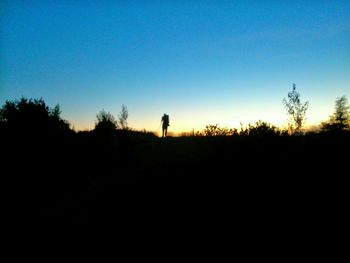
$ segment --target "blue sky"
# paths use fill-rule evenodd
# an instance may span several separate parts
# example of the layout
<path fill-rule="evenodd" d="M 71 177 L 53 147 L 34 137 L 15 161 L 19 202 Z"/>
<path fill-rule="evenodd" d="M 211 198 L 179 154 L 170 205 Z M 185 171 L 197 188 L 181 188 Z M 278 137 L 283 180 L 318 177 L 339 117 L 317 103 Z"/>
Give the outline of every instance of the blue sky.
<path fill-rule="evenodd" d="M 310 108 L 307 113 L 308 125 L 318 124 L 332 114 L 336 97 L 346 95 L 350 100 L 350 1 L 152 1 L 106 1 L 1 1 L 0 6 L 0 103 L 23 96 L 31 98 L 42 97 L 50 105 L 61 104 L 62 116 L 78 129 L 93 129 L 96 114 L 103 108 L 116 116 L 124 103 L 128 108 L 130 127 L 137 129 L 157 130 L 163 112 L 170 115 L 170 130 L 177 132 L 203 129 L 207 123 L 230 127 L 234 127 L 261 119 L 283 127 L 288 119 L 281 102 L 295 82 L 302 99 L 310 101 Z"/>

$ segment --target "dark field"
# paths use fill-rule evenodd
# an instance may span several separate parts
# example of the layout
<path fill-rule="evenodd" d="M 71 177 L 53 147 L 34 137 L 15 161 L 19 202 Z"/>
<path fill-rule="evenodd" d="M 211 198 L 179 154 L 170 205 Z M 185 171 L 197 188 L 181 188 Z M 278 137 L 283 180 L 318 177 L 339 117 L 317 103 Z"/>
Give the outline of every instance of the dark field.
<path fill-rule="evenodd" d="M 283 218 L 296 216 L 291 211 L 299 210 L 306 214 L 319 209 L 329 208 L 335 211 L 344 199 L 349 161 L 350 137 L 348 133 L 332 134 L 309 134 L 301 136 L 238 136 L 216 137 L 177 137 L 159 138 L 147 133 L 124 131 L 119 131 L 112 141 L 98 136 L 93 132 L 70 133 L 64 136 L 52 138 L 38 137 L 22 137 L 18 139 L 17 135 L 8 135 L 7 140 L 3 140 L 2 175 L 6 183 L 6 203 L 10 205 L 17 220 L 21 223 L 37 223 L 41 225 L 62 224 L 103 224 L 119 222 L 136 225 L 171 220 L 183 222 L 192 218 L 212 219 L 218 222 L 247 215 L 247 220 L 252 220 L 256 217 L 262 218 L 273 213 Z"/>

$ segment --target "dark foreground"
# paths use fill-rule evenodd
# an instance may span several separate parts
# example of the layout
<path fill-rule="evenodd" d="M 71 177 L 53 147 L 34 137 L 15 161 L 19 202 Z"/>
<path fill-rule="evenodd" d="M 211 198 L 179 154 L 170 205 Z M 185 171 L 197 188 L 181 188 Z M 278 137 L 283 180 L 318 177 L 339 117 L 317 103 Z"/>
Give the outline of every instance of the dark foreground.
<path fill-rule="evenodd" d="M 3 174 L 5 178 L 6 202 L 11 208 L 10 214 L 21 224 L 29 223 L 50 226 L 56 226 L 64 224 L 92 224 L 106 225 L 110 223 L 122 226 L 147 227 L 148 223 L 173 222 L 198 225 L 203 221 L 227 222 L 235 218 L 247 222 L 254 222 L 258 217 L 260 223 L 273 212 L 275 220 L 279 221 L 285 218 L 300 220 L 300 215 L 292 212 L 297 210 L 305 216 L 321 209 L 338 215 L 344 209 L 339 209 L 345 195 L 344 188 L 348 171 L 350 138 L 349 134 L 335 135 L 316 134 L 293 137 L 288 136 L 264 137 L 199 137 L 161 138 L 139 134 L 121 134 L 114 143 L 96 140 L 91 133 L 79 133 L 65 139 L 48 143 L 20 142 L 4 144 Z"/>

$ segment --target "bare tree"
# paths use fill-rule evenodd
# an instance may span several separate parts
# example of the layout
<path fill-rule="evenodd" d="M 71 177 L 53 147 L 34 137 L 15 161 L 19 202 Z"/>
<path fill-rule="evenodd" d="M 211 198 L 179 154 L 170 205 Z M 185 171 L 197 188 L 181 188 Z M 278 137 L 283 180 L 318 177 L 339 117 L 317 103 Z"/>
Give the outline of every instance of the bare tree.
<path fill-rule="evenodd" d="M 122 108 L 122 109 L 118 117 L 119 123 L 121 127 L 121 129 L 126 130 L 130 129 L 128 127 L 127 117 L 128 119 L 128 112 L 127 108 L 123 103 Z"/>
<path fill-rule="evenodd" d="M 296 90 L 296 86 L 297 85 L 293 84 L 293 89 L 292 91 L 288 93 L 288 101 L 285 97 L 283 100 L 283 103 L 286 108 L 288 115 L 290 116 L 289 121 L 289 129 L 290 133 L 294 134 L 295 133 L 300 133 L 304 123 L 306 119 L 306 112 L 309 106 L 309 102 L 307 101 L 303 103 L 302 103 L 300 99 L 300 95 Z"/>

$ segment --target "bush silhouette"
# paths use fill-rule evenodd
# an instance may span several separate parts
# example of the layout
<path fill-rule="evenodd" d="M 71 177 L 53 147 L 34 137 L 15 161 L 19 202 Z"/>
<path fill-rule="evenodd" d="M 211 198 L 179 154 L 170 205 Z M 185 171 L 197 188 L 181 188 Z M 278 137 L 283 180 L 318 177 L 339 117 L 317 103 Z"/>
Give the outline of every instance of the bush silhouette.
<path fill-rule="evenodd" d="M 268 137 L 277 136 L 281 135 L 281 131 L 275 126 L 266 122 L 260 120 L 256 122 L 255 126 L 254 126 L 249 123 L 248 127 L 245 129 L 242 128 L 240 134 L 241 135 L 251 136 L 258 137 Z"/>
<path fill-rule="evenodd" d="M 233 135 L 235 132 L 235 130 L 221 127 L 220 128 L 218 124 L 214 125 L 206 125 L 206 127 L 203 132 L 204 136 L 209 136 L 207 137 L 216 136 L 226 136 Z"/>
<path fill-rule="evenodd" d="M 98 140 L 99 143 L 106 146 L 109 145 L 116 145 L 117 141 L 116 139 L 117 135 L 116 130 L 118 128 L 118 124 L 114 116 L 109 112 L 104 111 L 106 110 L 102 110 L 96 115 L 97 121 L 95 124 L 95 127 L 94 132 L 97 136 Z"/>
<path fill-rule="evenodd" d="M 118 124 L 114 117 L 110 112 L 106 112 L 105 110 L 102 110 L 96 115 L 97 121 L 95 124 L 95 130 L 98 131 L 105 131 L 103 132 L 109 131 L 113 131 L 117 129 L 118 125 Z"/>

